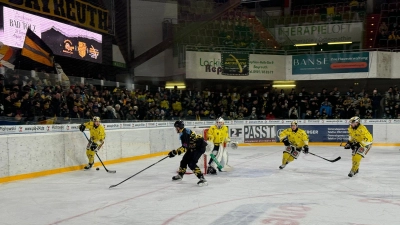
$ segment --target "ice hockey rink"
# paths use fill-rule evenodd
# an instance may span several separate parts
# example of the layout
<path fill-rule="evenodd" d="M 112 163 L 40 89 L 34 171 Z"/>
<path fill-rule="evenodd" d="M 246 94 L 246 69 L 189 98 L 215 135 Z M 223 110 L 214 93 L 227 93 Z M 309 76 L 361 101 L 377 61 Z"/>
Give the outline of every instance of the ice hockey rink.
<path fill-rule="evenodd" d="M 360 173 L 351 179 L 347 175 L 351 167 L 351 151 L 338 146 L 313 146 L 310 142 L 310 151 L 323 157 L 331 159 L 341 156 L 342 160 L 332 163 L 311 155 L 302 155 L 283 170 L 279 170 L 283 146 L 257 147 L 240 147 L 235 150 L 230 149 L 230 165 L 235 169 L 230 172 L 221 172 L 217 175 L 207 175 L 208 186 L 200 187 L 196 184 L 198 180 L 193 174 L 185 176 L 182 181 L 175 182 L 171 181 L 179 164 L 181 156 L 166 159 L 155 165 L 115 188 L 109 189 L 110 185 L 118 183 L 163 158 L 157 157 L 125 163 L 107 165 L 108 169 L 117 170 L 116 174 L 106 173 L 104 169 L 85 171 L 76 171 L 32 179 L 0 184 L 0 225 L 22 225 L 69 224 L 73 225 L 148 224 L 172 225 L 181 224 L 213 224 L 218 225 L 231 224 L 322 225 L 340 224 L 357 225 L 377 225 L 400 224 L 400 177 L 399 173 L 400 157 L 399 147 L 373 147 L 366 158 L 361 162 Z"/>

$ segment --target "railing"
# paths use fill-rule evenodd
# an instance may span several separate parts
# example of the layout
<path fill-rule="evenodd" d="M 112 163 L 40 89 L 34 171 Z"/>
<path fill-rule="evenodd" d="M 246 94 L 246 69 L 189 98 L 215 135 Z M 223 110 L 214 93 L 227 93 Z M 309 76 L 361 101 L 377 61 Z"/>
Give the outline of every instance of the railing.
<path fill-rule="evenodd" d="M 102 79 L 87 78 L 81 77 L 67 76 L 62 72 L 57 74 L 51 73 L 39 72 L 23 70 L 12 70 L 5 67 L 1 67 L 3 71 L 0 70 L 0 74 L 1 73 L 5 75 L 5 80 L 11 81 L 13 76 L 16 74 L 19 75 L 17 79 L 21 81 L 24 86 L 30 81 L 34 82 L 38 93 L 42 93 L 41 92 L 45 87 L 50 86 L 61 86 L 65 90 L 69 90 L 71 86 L 90 85 L 104 87 L 116 87 L 125 88 L 129 90 L 136 89 L 149 89 L 149 87 L 145 85 L 141 85 L 133 84 L 134 81 L 123 82 L 119 82 L 109 81 Z"/>

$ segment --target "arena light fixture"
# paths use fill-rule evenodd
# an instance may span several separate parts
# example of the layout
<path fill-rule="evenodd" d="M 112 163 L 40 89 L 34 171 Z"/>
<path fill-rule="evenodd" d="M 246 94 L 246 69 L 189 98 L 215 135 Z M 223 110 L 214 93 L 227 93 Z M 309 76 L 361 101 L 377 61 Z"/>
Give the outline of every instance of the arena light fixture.
<path fill-rule="evenodd" d="M 328 45 L 342 44 L 352 44 L 352 42 L 329 42 Z"/>
<path fill-rule="evenodd" d="M 294 84 L 273 84 L 272 87 L 277 88 L 285 88 L 292 87 L 296 87 L 296 85 Z"/>
<path fill-rule="evenodd" d="M 169 86 L 165 86 L 165 89 L 174 89 L 175 87 L 176 86 L 178 90 L 179 89 L 184 89 L 187 87 L 185 85 L 171 85 Z"/>
<path fill-rule="evenodd" d="M 315 46 L 318 44 L 316 43 L 310 43 L 306 44 L 296 44 L 293 46 L 297 47 L 308 46 Z"/>

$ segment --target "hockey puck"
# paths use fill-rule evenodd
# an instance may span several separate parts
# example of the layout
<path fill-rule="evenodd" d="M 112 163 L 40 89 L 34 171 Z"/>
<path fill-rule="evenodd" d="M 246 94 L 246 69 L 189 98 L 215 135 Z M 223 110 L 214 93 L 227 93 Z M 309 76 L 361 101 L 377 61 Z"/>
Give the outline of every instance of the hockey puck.
<path fill-rule="evenodd" d="M 99 168 L 96 168 L 96 170 L 99 170 Z"/>

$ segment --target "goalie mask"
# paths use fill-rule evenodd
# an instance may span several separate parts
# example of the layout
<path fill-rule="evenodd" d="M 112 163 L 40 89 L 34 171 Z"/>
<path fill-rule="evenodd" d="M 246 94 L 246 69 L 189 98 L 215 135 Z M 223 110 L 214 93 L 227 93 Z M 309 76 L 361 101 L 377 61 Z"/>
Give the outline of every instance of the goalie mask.
<path fill-rule="evenodd" d="M 355 129 L 359 126 L 360 122 L 360 118 L 356 116 L 351 118 L 350 118 L 349 122 L 351 127 L 354 129 Z"/>
<path fill-rule="evenodd" d="M 219 129 L 220 128 L 224 125 L 224 119 L 221 117 L 219 117 L 216 121 L 216 125 Z"/>

